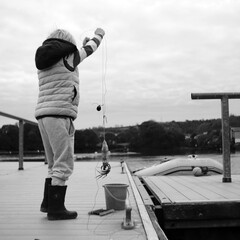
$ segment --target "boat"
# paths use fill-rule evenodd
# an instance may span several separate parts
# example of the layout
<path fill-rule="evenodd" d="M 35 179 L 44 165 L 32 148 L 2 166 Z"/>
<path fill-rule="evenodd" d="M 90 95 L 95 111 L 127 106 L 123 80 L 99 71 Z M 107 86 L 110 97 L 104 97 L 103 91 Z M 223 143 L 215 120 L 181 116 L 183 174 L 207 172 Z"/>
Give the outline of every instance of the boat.
<path fill-rule="evenodd" d="M 156 164 L 152 166 L 134 171 L 134 175 L 139 176 L 151 176 L 176 175 L 184 175 L 205 176 L 215 174 L 222 174 L 223 172 L 223 165 L 217 161 L 213 159 L 209 158 L 200 158 L 199 159 L 197 155 L 189 155 L 188 157 L 182 158 L 176 158 L 162 163 Z"/>

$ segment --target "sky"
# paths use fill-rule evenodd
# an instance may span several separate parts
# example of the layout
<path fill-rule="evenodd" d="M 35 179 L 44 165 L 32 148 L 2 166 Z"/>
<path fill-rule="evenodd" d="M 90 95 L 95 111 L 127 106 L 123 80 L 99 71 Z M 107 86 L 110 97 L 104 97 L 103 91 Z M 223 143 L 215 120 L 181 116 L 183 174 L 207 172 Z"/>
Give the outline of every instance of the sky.
<path fill-rule="evenodd" d="M 97 111 L 96 106 L 104 104 L 106 111 L 106 127 L 137 125 L 149 120 L 161 122 L 221 118 L 221 107 L 220 100 L 191 100 L 191 93 L 232 92 L 239 92 L 240 66 L 240 1 L 234 0 L 98 0 L 20 0 L 0 0 L 0 93 L 0 111 L 21 117 L 35 122 L 34 114 L 38 95 L 38 79 L 34 59 L 36 50 L 51 32 L 58 28 L 66 29 L 74 35 L 79 49 L 85 36 L 92 37 L 96 28 L 101 27 L 107 32 L 101 45 L 97 51 L 79 65 L 80 89 L 80 102 L 78 110 L 78 117 L 74 122 L 76 129 L 82 129 L 103 126 L 103 111 Z M 229 100 L 230 114 L 240 115 L 239 99 Z M 17 122 L 0 116 L 0 125 Z"/>

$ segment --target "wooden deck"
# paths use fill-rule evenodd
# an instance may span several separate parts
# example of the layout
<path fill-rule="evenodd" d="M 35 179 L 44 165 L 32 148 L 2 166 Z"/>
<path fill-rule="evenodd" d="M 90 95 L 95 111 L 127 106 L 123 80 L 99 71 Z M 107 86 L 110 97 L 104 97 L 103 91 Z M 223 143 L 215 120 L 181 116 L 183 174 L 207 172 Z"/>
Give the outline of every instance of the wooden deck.
<path fill-rule="evenodd" d="M 232 175 L 232 183 L 222 183 L 222 175 L 215 175 L 213 176 L 196 177 L 192 176 L 157 176 L 143 177 L 143 179 L 146 184 L 160 203 L 162 209 L 160 218 L 165 229 L 197 228 L 226 227 L 240 227 L 240 175 Z"/>
<path fill-rule="evenodd" d="M 68 182 L 68 187 L 65 204 L 69 210 L 76 210 L 79 214 L 77 219 L 73 220 L 53 221 L 48 221 L 45 214 L 39 211 L 40 204 L 42 200 L 44 182 L 48 166 L 41 162 L 34 163 L 32 162 L 25 163 L 25 171 L 17 171 L 17 162 L 0 162 L 0 169 L 0 240 L 56 240 L 74 239 L 93 240 L 130 240 L 134 239 L 143 240 L 147 239 L 145 231 L 131 187 L 129 187 L 129 198 L 132 209 L 132 219 L 134 219 L 136 225 L 133 230 L 123 230 L 121 224 L 125 216 L 125 211 L 118 211 L 102 217 L 88 214 L 87 212 L 101 208 L 106 208 L 105 203 L 105 195 L 103 185 L 107 183 L 124 183 L 129 184 L 127 175 L 121 173 L 121 167 L 120 163 L 116 162 L 111 163 L 112 167 L 111 173 L 107 177 L 102 180 L 95 180 L 96 173 L 95 169 L 100 166 L 100 163 L 94 162 L 76 162 L 74 173 Z"/>

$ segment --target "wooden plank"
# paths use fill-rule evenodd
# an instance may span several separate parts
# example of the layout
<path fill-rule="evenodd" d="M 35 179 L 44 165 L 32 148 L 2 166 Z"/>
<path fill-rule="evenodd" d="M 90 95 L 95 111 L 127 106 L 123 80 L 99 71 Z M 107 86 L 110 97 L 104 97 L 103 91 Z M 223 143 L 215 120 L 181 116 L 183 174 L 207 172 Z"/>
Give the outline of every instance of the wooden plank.
<path fill-rule="evenodd" d="M 152 200 L 150 196 L 149 195 L 141 182 L 137 176 L 133 176 L 133 179 L 140 194 L 145 205 L 149 205 L 153 206 L 154 205 Z"/>
<path fill-rule="evenodd" d="M 154 176 L 150 177 L 143 178 L 147 183 L 159 197 L 160 200 L 162 195 L 164 195 L 172 202 L 211 201 L 225 201 L 230 200 L 234 201 L 240 199 L 240 185 L 239 178 L 233 175 L 234 181 L 231 183 L 222 183 L 220 179 L 222 176 L 207 176 L 203 177 L 183 176 Z"/>
<path fill-rule="evenodd" d="M 193 178 L 190 180 L 205 189 L 207 189 L 212 192 L 217 194 L 223 198 L 221 199 L 226 199 L 233 200 L 240 199 L 240 176 L 235 175 L 235 177 L 233 174 L 233 182 L 229 183 L 222 183 L 221 180 L 221 175 L 216 175 L 212 176 L 200 177 Z"/>
<path fill-rule="evenodd" d="M 66 236 L 55 236 L 41 235 L 40 234 L 41 238 L 37 235 L 32 235 L 28 236 L 24 235 L 23 236 L 19 235 L 17 236 L 3 236 L 2 240 L 12 240 L 16 239 L 21 240 L 58 240 L 59 238 L 62 239 L 70 239 Z M 106 240 L 106 235 L 105 235 L 97 234 L 99 235 L 91 236 L 93 235 L 88 235 L 80 236 L 80 238 L 75 236 L 71 236 L 71 240 L 78 240 L 82 238 L 82 239 L 87 240 Z M 111 240 L 111 236 L 107 236 L 109 240 L 110 238 Z"/>
<path fill-rule="evenodd" d="M 172 203 L 172 202 L 166 194 L 161 190 L 159 186 L 155 185 L 155 183 L 148 177 L 143 177 L 143 179 L 146 184 L 153 194 L 158 200 L 160 203 L 164 204 L 168 204 Z"/>
<path fill-rule="evenodd" d="M 236 226 L 240 227 L 240 212 L 235 210 L 240 208 L 240 202 L 199 202 L 195 203 L 175 204 L 171 205 L 165 205 L 163 209 L 164 219 L 164 228 L 191 228 L 198 227 L 196 228 L 209 227 L 229 227 Z"/>
<path fill-rule="evenodd" d="M 189 232 L 189 229 L 206 229 L 204 230 L 211 229 L 216 229 L 218 232 L 220 229 L 224 229 L 227 231 L 238 228 L 238 233 L 240 233 L 240 220 L 238 219 L 218 219 L 198 220 L 189 220 L 185 219 L 184 221 L 174 221 L 176 220 L 170 221 L 166 221 L 164 225 L 165 229 L 185 229 L 187 228 Z M 234 238 L 234 240 L 236 239 L 240 239 L 240 238 Z M 216 239 L 221 239 L 220 237 Z M 230 239 L 228 238 L 223 238 L 226 239 Z"/>
<path fill-rule="evenodd" d="M 182 201 L 185 202 L 189 200 L 186 196 L 185 196 L 173 186 L 166 181 L 165 180 L 165 175 L 164 177 L 160 177 L 150 176 L 146 178 L 153 183 L 151 185 L 151 186 L 155 185 L 154 189 L 158 191 L 157 192 L 161 194 L 162 192 L 171 202 L 172 203 L 178 202 Z M 148 184 L 150 183 L 149 181 Z M 166 203 L 168 203 L 167 201 Z"/>
<path fill-rule="evenodd" d="M 128 231 L 124 231 L 120 228 L 118 229 L 113 230 L 115 231 L 109 231 L 109 229 L 103 230 L 95 229 L 81 230 L 83 229 L 75 230 L 71 229 L 69 230 L 63 231 L 60 229 L 51 229 L 45 230 L 35 229 L 31 230 L 31 229 L 26 230 L 16 229 L 13 231 L 1 230 L 1 239 L 4 240 L 6 236 L 7 237 L 12 237 L 13 240 L 18 238 L 18 236 L 25 236 L 27 240 L 28 239 L 33 239 L 31 240 L 38 239 L 48 239 L 48 237 L 53 237 L 57 240 L 58 239 L 73 239 L 71 238 L 78 235 L 78 239 L 83 239 L 85 240 L 87 236 L 91 238 L 98 236 L 104 236 L 106 240 L 107 239 L 115 238 L 116 239 L 125 239 L 127 238 L 132 239 L 136 238 L 137 239 L 145 239 L 147 238 L 143 238 L 142 233 L 138 232 Z"/>
<path fill-rule="evenodd" d="M 153 224 L 154 228 L 155 229 L 159 239 L 162 240 L 168 240 L 168 239 L 165 233 L 160 226 L 156 217 L 155 213 L 153 211 L 151 206 L 146 206 L 146 209 L 150 217 Z"/>
<path fill-rule="evenodd" d="M 199 199 L 196 199 L 190 195 L 192 194 L 198 194 L 202 196 L 202 201 L 207 200 L 211 201 L 222 200 L 232 199 L 232 197 L 235 199 L 240 199 L 240 186 L 235 184 L 224 185 L 222 182 L 218 181 L 214 181 L 213 182 L 214 178 L 210 176 L 197 177 L 187 176 L 171 176 L 173 177 L 169 177 L 168 181 L 172 182 L 172 184 L 174 184 L 176 188 L 184 190 L 185 189 L 180 187 L 183 185 L 186 187 L 186 193 L 190 199 L 190 200 L 195 201 Z M 231 192 L 232 189 L 235 192 Z M 189 193 L 187 189 L 189 189 Z"/>
<path fill-rule="evenodd" d="M 168 219 L 180 220 L 181 219 L 220 219 L 228 218 L 233 219 L 240 219 L 240 211 L 236 211 L 236 209 L 240 209 L 240 201 L 238 202 L 221 202 L 217 201 L 219 202 L 199 202 L 185 203 L 169 205 L 164 206 L 164 210 L 165 218 Z"/>
<path fill-rule="evenodd" d="M 229 99 L 233 99 L 240 98 L 240 92 L 219 92 L 215 93 L 191 93 L 191 97 L 193 100 L 196 99 L 220 99 L 225 96 L 228 96 Z"/>
<path fill-rule="evenodd" d="M 55 236 L 45 236 L 40 238 L 42 239 L 32 236 L 28 236 L 27 238 L 24 234 L 24 236 L 19 236 L 19 235 L 17 236 L 4 236 L 4 239 L 0 239 L 3 240 L 16 240 L 14 239 L 21 240 L 56 240 L 65 238 L 61 236 L 53 237 Z M 83 239 L 86 240 L 106 240 L 106 235 L 101 235 L 99 234 L 95 236 L 89 235 L 83 236 Z M 80 236 L 71 236 L 71 240 L 80 240 L 82 239 L 78 237 Z M 110 237 L 109 235 L 107 239 L 111 239 L 111 235 Z M 133 238 L 134 240 L 134 236 L 129 236 Z M 68 239 L 66 236 L 65 239 Z M 120 237 L 119 239 L 121 239 Z M 141 237 L 140 239 L 142 239 Z M 128 240 L 128 237 L 127 238 Z"/>
<path fill-rule="evenodd" d="M 141 197 L 133 180 L 127 165 L 128 164 L 124 163 L 125 170 L 126 172 L 130 183 L 137 203 L 138 209 L 140 213 L 141 217 L 145 230 L 147 237 L 147 239 L 152 240 L 159 240 L 155 230 L 153 226 L 150 218 L 147 212 Z"/>
<path fill-rule="evenodd" d="M 240 208 L 240 204 L 239 177 L 235 175 L 233 183 L 223 183 L 219 180 L 222 176 L 208 176 L 204 177 L 184 176 L 153 176 L 143 178 L 155 193 L 157 196 L 160 193 L 159 199 L 161 199 L 162 192 L 168 197 L 171 202 L 166 203 L 162 203 L 163 224 L 166 229 L 211 227 L 239 227 L 240 219 L 240 212 L 235 210 Z"/>
<path fill-rule="evenodd" d="M 192 189 L 202 195 L 207 199 L 205 200 L 213 201 L 214 199 L 214 201 L 223 199 L 223 196 L 220 195 L 216 193 L 202 185 L 200 181 L 199 180 L 200 178 L 193 179 L 197 181 L 193 181 L 192 177 L 190 180 L 188 177 L 184 176 L 179 176 L 177 180 L 181 183 L 185 185 L 187 187 Z"/>
<path fill-rule="evenodd" d="M 200 201 L 207 200 L 205 196 L 200 193 L 200 191 L 195 191 L 195 188 L 189 187 L 186 184 L 185 186 L 185 182 L 181 182 L 179 181 L 177 176 L 175 177 L 171 177 L 161 178 L 161 182 L 164 182 L 176 190 L 176 191 L 181 193 L 189 202 L 194 201 Z M 177 202 L 179 201 L 179 198 L 174 198 L 176 199 L 172 199 L 172 201 Z M 190 178 L 189 179 L 190 181 Z"/>

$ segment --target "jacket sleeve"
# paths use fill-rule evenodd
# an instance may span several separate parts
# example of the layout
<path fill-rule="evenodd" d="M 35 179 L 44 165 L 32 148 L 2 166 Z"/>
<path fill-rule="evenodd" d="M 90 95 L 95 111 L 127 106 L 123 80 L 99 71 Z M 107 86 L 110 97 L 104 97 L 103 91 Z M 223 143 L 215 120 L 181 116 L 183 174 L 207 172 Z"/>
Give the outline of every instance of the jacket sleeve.
<path fill-rule="evenodd" d="M 80 58 L 80 62 L 81 62 L 86 58 L 92 54 L 92 53 L 96 51 L 96 50 L 99 46 L 101 42 L 103 37 L 100 35 L 95 35 L 92 39 L 87 42 L 85 46 L 82 47 L 79 51 Z"/>

